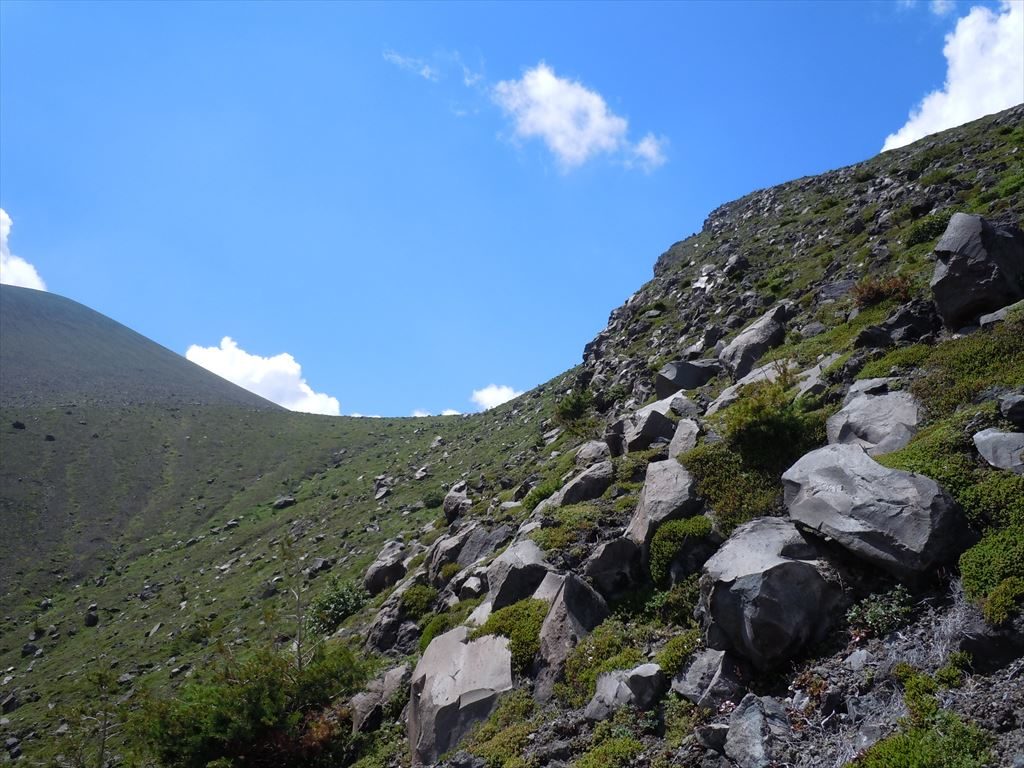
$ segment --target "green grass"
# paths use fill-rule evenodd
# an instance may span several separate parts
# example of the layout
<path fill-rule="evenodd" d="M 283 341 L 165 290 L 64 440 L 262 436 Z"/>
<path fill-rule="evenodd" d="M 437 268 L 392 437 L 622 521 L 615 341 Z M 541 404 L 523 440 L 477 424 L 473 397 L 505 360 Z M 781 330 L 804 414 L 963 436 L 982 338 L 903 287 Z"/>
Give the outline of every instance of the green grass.
<path fill-rule="evenodd" d="M 549 606 L 546 601 L 528 598 L 493 612 L 484 624 L 472 633 L 473 638 L 489 635 L 498 635 L 508 638 L 513 670 L 519 674 L 527 674 L 540 647 L 540 630 L 548 611 Z"/>

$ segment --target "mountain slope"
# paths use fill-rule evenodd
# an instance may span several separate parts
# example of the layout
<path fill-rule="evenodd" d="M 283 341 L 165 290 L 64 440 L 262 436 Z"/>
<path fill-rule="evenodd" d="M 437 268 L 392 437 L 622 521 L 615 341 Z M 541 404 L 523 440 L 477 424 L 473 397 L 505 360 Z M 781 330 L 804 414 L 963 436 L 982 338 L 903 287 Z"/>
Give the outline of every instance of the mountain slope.
<path fill-rule="evenodd" d="M 339 419 L 226 407 L 135 406 L 3 407 L 0 425 L 1 519 L 6 527 L 32 517 L 97 519 L 119 507 L 93 557 L 73 567 L 82 536 L 63 522 L 54 526 L 67 536 L 35 563 L 26 547 L 4 602 L 0 666 L 14 670 L 1 692 L 16 698 L 7 730 L 34 759 L 52 757 L 69 742 L 56 734 L 73 706 L 99 707 L 76 683 L 88 669 L 116 669 L 126 718 L 149 693 L 170 702 L 227 654 L 273 646 L 288 650 L 296 638 L 294 590 L 306 602 L 330 594 L 327 577 L 359 583 L 386 540 L 401 540 L 404 582 L 388 588 L 343 622 L 339 634 L 377 668 L 417 662 L 431 635 L 462 623 L 476 602 L 466 582 L 487 576 L 460 546 L 489 561 L 509 538 L 535 543 L 554 570 L 597 584 L 585 562 L 603 545 L 619 541 L 646 494 L 659 491 L 648 474 L 674 470 L 665 436 L 609 459 L 597 489 L 571 491 L 584 503 L 563 505 L 565 482 L 578 474 L 576 449 L 589 438 L 617 444 L 621 419 L 653 400 L 664 363 L 696 356 L 710 361 L 766 310 L 787 301 L 787 328 L 756 361 L 823 366 L 821 388 L 802 402 L 760 401 L 757 386 L 734 393 L 738 407 L 713 416 L 708 406 L 734 383 L 721 367 L 689 394 L 696 447 L 682 462 L 698 481 L 698 499 L 684 503 L 707 528 L 674 526 L 678 539 L 661 539 L 661 571 L 690 568 L 673 562 L 677 549 L 702 536 L 715 546 L 746 518 L 768 515 L 785 518 L 779 461 L 826 442 L 822 423 L 859 379 L 895 374 L 895 384 L 924 397 L 922 430 L 909 446 L 882 461 L 938 476 L 971 511 L 974 534 L 1004 535 L 1021 506 L 1020 482 L 985 465 L 973 449 L 970 430 L 1002 424 L 993 398 L 1024 384 L 1024 342 L 1015 331 L 1021 320 L 963 338 L 933 328 L 910 343 L 865 345 L 893 315 L 929 303 L 934 244 L 954 211 L 971 211 L 1010 225 L 1024 218 L 1024 108 L 1015 108 L 856 165 L 754 193 L 713 211 L 702 231 L 671 247 L 656 264 L 654 278 L 610 316 L 608 327 L 584 349 L 584 364 L 492 411 L 467 418 Z M 626 573 L 627 591 L 611 602 L 614 613 L 575 654 L 552 704 L 532 704 L 538 654 L 516 669 L 516 689 L 488 725 L 462 743 L 483 760 L 463 755 L 450 765 L 540 766 L 548 763 L 733 766 L 718 742 L 731 722 L 731 705 L 699 714 L 672 693 L 646 717 L 627 709 L 597 727 L 583 715 L 599 671 L 628 669 L 654 657 L 671 676 L 706 637 L 693 621 L 695 576 L 659 573 Z M 890 661 L 911 661 L 928 677 L 950 659 L 937 634 L 977 613 L 948 590 L 949 569 L 913 588 L 913 608 L 907 610 L 891 576 L 841 559 L 843 603 L 870 606 L 878 637 L 852 641 L 841 609 L 828 616 L 835 630 L 779 669 L 743 680 L 762 707 L 785 709 L 793 724 L 783 739 L 785 764 L 844 765 L 861 721 L 844 718 L 844 706 L 870 717 L 871 739 L 898 729 L 904 700 Z M 958 717 L 975 717 L 1002 758 L 1024 743 L 1024 703 L 1010 678 L 980 672 L 960 689 L 942 690 L 942 704 Z M 408 688 L 385 710 L 381 729 L 358 742 L 363 768 L 403 765 L 409 758 L 401 712 Z M 736 423 L 765 411 L 799 434 L 748 456 L 733 444 Z M 332 737 L 344 742 L 351 712 L 340 700 L 327 713 L 341 724 Z M 416 585 L 423 602 L 412 619 L 404 614 L 403 590 Z M 145 490 L 82 480 L 92 475 L 131 477 Z M 437 508 L 441 493 L 464 480 L 466 500 L 453 493 L 448 517 Z M 875 657 L 856 675 L 843 660 L 864 647 Z M 898 634 L 883 628 L 876 613 L 913 622 Z M 279 494 L 292 494 L 295 505 L 273 509 Z"/>
<path fill-rule="evenodd" d="M 0 404 L 7 406 L 45 406 L 73 402 L 83 405 L 122 406 L 149 404 L 180 405 L 229 405 L 275 411 L 278 406 L 219 377 L 103 315 L 69 299 L 51 293 L 0 284 Z"/>

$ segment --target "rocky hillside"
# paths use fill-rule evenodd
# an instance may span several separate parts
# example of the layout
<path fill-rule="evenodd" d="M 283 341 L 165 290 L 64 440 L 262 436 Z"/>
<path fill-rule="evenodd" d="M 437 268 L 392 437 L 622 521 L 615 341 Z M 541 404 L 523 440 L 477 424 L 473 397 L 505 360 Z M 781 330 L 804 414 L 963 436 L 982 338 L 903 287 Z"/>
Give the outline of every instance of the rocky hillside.
<path fill-rule="evenodd" d="M 1024 455 L 1024 108 L 1018 107 L 844 169 L 754 193 L 713 211 L 702 230 L 660 256 L 653 279 L 610 316 L 608 327 L 586 346 L 582 366 L 496 410 L 471 418 L 366 421 L 313 419 L 339 427 L 334 452 L 300 476 L 235 491 L 189 529 L 170 515 L 118 542 L 103 575 L 26 597 L 4 625 L 3 723 L 12 760 L 181 766 L 269 765 L 442 765 L 448 768 L 646 766 L 765 768 L 772 766 L 1024 766 Z"/>

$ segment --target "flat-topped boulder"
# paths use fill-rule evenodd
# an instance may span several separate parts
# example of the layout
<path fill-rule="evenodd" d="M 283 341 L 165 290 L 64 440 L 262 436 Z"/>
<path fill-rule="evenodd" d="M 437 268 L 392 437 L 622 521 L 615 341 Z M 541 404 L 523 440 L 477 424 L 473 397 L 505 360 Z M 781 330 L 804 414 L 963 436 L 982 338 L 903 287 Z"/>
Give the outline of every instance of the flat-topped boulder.
<path fill-rule="evenodd" d="M 531 596 L 544 579 L 550 568 L 541 550 L 535 542 L 528 539 L 514 543 L 493 561 L 487 570 L 487 581 L 489 588 L 489 601 L 494 611 Z"/>
<path fill-rule="evenodd" d="M 792 519 L 817 534 L 828 537 L 857 557 L 903 580 L 918 581 L 934 568 L 949 563 L 969 544 L 962 510 L 943 488 L 928 477 L 885 467 L 872 459 L 861 447 L 853 445 L 830 445 L 808 453 L 783 474 L 786 506 Z"/>
<path fill-rule="evenodd" d="M 860 446 L 872 457 L 904 448 L 916 433 L 922 415 L 919 403 L 908 391 L 888 391 L 883 394 L 861 394 L 848 401 L 843 408 L 827 419 L 826 428 L 828 443 Z"/>
<path fill-rule="evenodd" d="M 655 379 L 655 390 L 657 398 L 665 398 L 681 390 L 695 389 L 702 386 L 724 371 L 724 367 L 719 360 L 713 358 L 694 360 L 680 360 L 668 363 L 660 369 Z"/>
<path fill-rule="evenodd" d="M 989 428 L 976 433 L 973 437 L 973 441 L 979 453 L 988 464 L 996 468 L 1010 471 L 1016 474 L 1024 474 L 1024 432 L 1007 432 L 993 428 Z"/>

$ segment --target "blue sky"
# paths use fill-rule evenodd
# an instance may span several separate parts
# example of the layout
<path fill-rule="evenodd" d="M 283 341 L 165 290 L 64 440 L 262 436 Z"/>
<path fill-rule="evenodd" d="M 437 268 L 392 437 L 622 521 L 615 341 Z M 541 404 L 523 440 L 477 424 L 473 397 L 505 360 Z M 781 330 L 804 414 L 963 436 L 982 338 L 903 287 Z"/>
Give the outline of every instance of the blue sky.
<path fill-rule="evenodd" d="M 472 411 L 540 383 L 579 362 L 582 346 L 604 326 L 608 313 L 648 279 L 658 254 L 697 229 L 711 208 L 755 189 L 868 158 L 893 134 L 900 143 L 1024 100 L 1021 3 L 938 2 L 706 3 L 646 4 L 56 3 L 1 1 L 0 12 L 0 229 L 5 283 L 33 268 L 50 290 L 89 305 L 169 347 L 209 366 L 296 408 L 366 414 Z"/>

